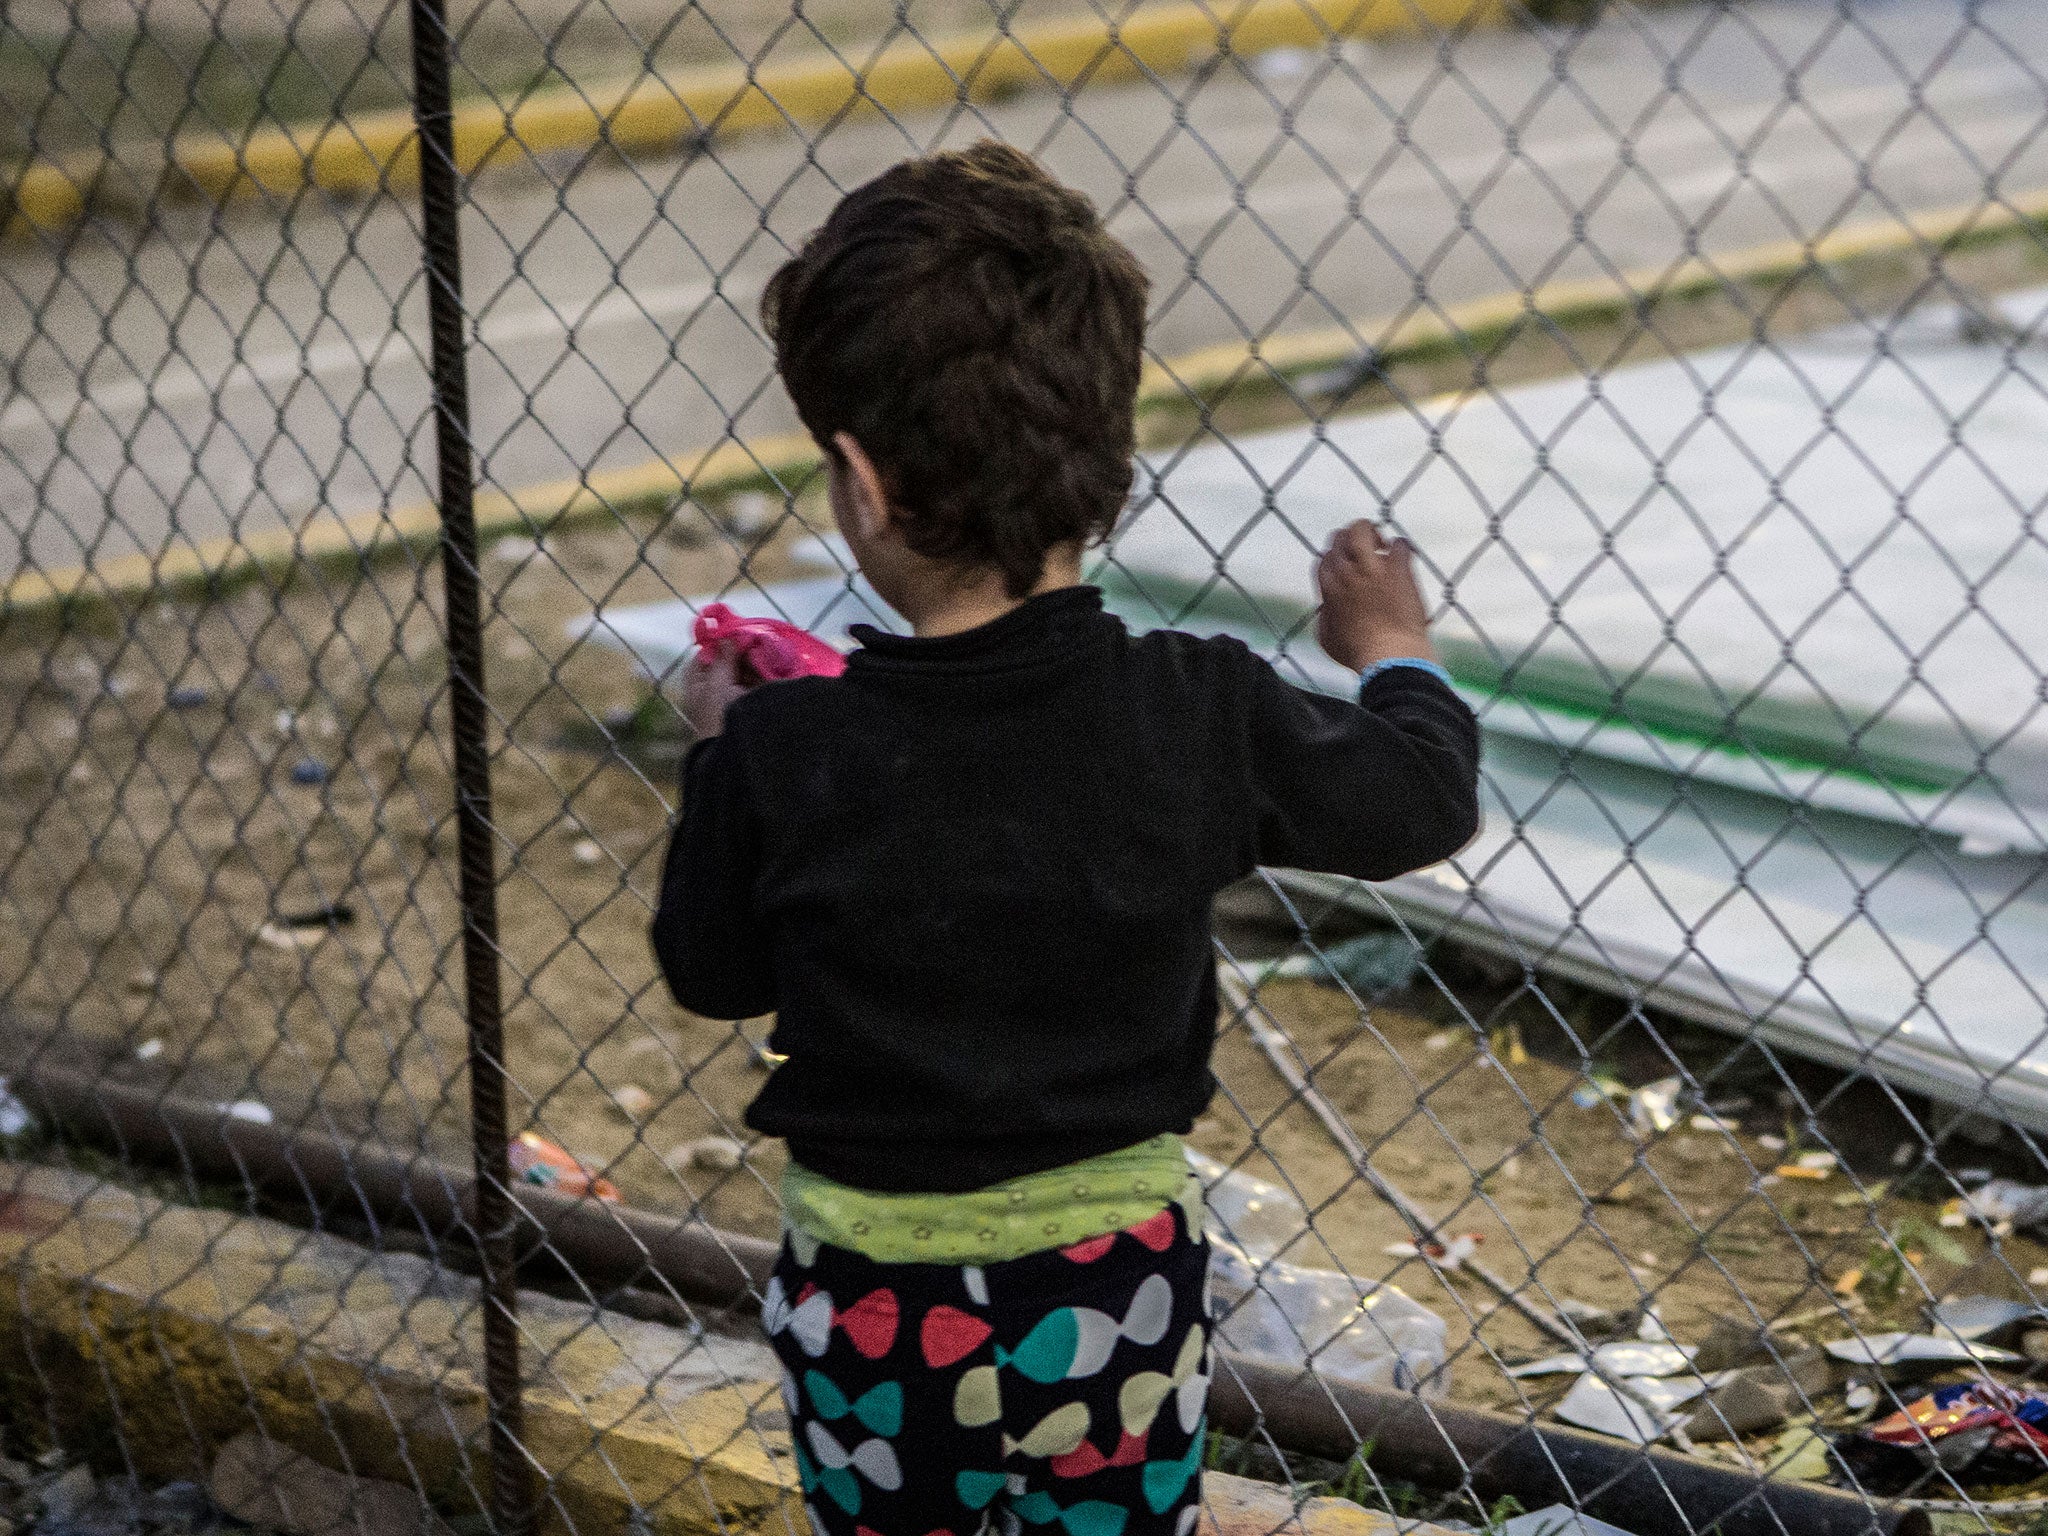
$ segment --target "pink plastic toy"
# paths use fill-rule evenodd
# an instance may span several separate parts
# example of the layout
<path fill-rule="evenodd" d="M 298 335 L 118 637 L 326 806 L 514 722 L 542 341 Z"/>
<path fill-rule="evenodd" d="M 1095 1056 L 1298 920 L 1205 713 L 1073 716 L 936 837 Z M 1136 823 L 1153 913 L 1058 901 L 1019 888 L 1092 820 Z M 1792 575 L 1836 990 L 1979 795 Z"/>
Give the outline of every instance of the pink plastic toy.
<path fill-rule="evenodd" d="M 743 681 L 775 681 L 810 675 L 833 677 L 845 672 L 846 659 L 839 651 L 810 633 L 786 622 L 770 618 L 742 618 L 722 603 L 707 604 L 696 617 L 693 636 L 704 655 L 731 657 L 738 663 Z"/>

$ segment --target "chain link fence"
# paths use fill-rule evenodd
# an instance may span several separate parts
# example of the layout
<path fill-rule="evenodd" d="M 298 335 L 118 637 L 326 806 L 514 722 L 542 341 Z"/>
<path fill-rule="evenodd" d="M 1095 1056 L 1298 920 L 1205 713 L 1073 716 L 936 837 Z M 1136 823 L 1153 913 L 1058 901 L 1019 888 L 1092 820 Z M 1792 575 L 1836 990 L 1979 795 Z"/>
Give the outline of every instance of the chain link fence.
<path fill-rule="evenodd" d="M 1217 904 L 1219 1097 L 1188 1139 L 1219 1241 L 1209 1505 L 1225 1531 L 1331 1521 L 1345 1499 L 1422 1528 L 1755 1532 L 2038 1529 L 2048 1476 L 2048 1158 L 2048 720 L 2043 719 L 2048 271 L 2048 37 L 2026 0 L 1528 0 L 900 0 L 672 7 L 627 0 L 15 1 L 0 14 L 1 326 L 0 1134 L 9 1141 L 0 1231 L 17 1297 L 0 1330 L 0 1517 L 38 1529 L 802 1530 L 797 1470 L 758 1310 L 783 1155 L 739 1120 L 773 1061 L 765 1029 L 684 1016 L 661 988 L 645 938 L 685 735 L 670 688 L 696 609 L 714 598 L 825 633 L 891 619 L 849 566 L 754 312 L 762 282 L 844 191 L 903 156 L 998 137 L 1090 193 L 1154 280 L 1138 493 L 1090 574 L 1129 623 L 1240 634 L 1308 688 L 1346 687 L 1313 645 L 1308 561 L 1334 526 L 1378 514 L 1418 543 L 1448 665 L 1486 728 L 1485 833 L 1457 860 L 1382 887 L 1269 870 Z"/>

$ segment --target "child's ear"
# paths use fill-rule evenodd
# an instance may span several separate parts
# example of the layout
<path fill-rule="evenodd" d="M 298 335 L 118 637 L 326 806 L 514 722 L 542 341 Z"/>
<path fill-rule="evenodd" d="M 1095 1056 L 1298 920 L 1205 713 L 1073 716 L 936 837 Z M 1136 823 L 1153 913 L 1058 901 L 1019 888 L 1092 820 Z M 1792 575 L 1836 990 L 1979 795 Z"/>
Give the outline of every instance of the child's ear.
<path fill-rule="evenodd" d="M 850 433 L 843 431 L 834 434 L 833 443 L 846 504 L 861 539 L 872 544 L 891 531 L 893 515 L 882 479 L 873 462 L 859 443 Z"/>

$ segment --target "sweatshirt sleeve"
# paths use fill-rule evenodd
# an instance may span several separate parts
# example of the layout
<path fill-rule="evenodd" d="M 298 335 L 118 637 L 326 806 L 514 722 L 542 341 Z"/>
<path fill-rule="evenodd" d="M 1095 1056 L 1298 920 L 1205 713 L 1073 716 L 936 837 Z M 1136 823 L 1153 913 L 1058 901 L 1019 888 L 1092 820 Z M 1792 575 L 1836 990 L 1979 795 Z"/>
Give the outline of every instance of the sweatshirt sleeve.
<path fill-rule="evenodd" d="M 1479 734 L 1474 714 L 1444 682 L 1416 668 L 1389 668 L 1364 685 L 1355 702 L 1292 688 L 1261 660 L 1255 663 L 1248 720 L 1255 863 L 1384 881 L 1446 859 L 1472 839 L 1480 824 L 1477 790 Z"/>
<path fill-rule="evenodd" d="M 741 1020 L 774 1011 L 777 1005 L 769 944 L 755 916 L 753 893 L 761 852 L 760 828 L 731 738 L 720 736 L 693 746 L 683 766 L 680 811 L 665 861 L 660 899 L 652 927 L 653 949 L 674 997 L 684 1008 L 709 1018 Z"/>

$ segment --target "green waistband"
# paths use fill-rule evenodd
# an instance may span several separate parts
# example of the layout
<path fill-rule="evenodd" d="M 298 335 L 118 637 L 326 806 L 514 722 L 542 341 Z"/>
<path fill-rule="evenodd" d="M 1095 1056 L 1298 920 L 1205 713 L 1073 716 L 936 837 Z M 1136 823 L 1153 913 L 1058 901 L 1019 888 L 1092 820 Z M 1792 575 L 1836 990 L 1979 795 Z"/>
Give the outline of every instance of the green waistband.
<path fill-rule="evenodd" d="M 877 1262 L 963 1264 L 1003 1261 L 1124 1229 L 1193 1194 L 1190 1222 L 1199 1231 L 1200 1195 L 1177 1136 L 1169 1134 L 1118 1151 L 974 1191 L 954 1194 L 869 1192 L 841 1185 L 790 1162 L 780 1185 L 789 1226 L 807 1238 L 861 1253 Z"/>

